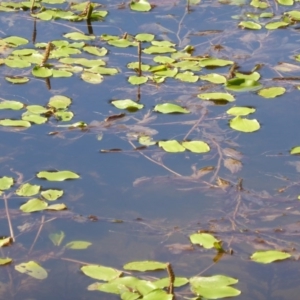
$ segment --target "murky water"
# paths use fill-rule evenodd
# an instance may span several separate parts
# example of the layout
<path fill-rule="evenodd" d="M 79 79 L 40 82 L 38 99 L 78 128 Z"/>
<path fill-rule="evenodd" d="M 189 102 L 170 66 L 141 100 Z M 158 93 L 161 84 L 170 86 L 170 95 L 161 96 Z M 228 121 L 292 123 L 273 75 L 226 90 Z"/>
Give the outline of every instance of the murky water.
<path fill-rule="evenodd" d="M 1 267 L 0 294 L 7 299 L 105 299 L 118 299 L 116 295 L 87 291 L 87 286 L 96 281 L 83 275 L 79 268 L 84 263 L 94 263 L 121 269 L 125 263 L 135 260 L 158 260 L 172 263 L 176 275 L 190 277 L 205 271 L 202 275 L 225 274 L 239 279 L 237 287 L 242 293 L 239 299 L 296 299 L 298 294 L 297 272 L 299 241 L 298 227 L 299 211 L 299 157 L 288 154 L 291 148 L 300 144 L 298 131 L 300 103 L 296 80 L 272 81 L 273 76 L 297 76 L 297 72 L 279 73 L 273 68 L 281 61 L 297 65 L 293 57 L 298 52 L 296 24 L 286 29 L 250 31 L 238 28 L 239 21 L 231 17 L 257 11 L 249 5 L 239 6 L 204 1 L 187 12 L 185 1 L 171 1 L 160 3 L 149 13 L 132 12 L 127 5 L 121 10 L 118 3 L 102 1 L 103 8 L 110 12 L 103 22 L 93 22 L 93 31 L 97 39 L 89 43 L 110 50 L 105 59 L 110 67 L 117 67 L 121 73 L 114 76 L 106 76 L 101 84 L 94 85 L 84 82 L 78 74 L 70 78 L 51 78 L 51 89 L 47 88 L 45 80 L 32 77 L 31 68 L 16 70 L 2 65 L 0 69 L 1 99 L 22 101 L 25 105 L 37 104 L 45 106 L 53 95 L 59 94 L 72 98 L 71 110 L 75 116 L 68 124 L 83 121 L 93 126 L 86 130 L 58 127 L 63 123 L 52 120 L 42 125 L 34 125 L 22 131 L 0 127 L 1 176 L 22 177 L 22 181 L 42 185 L 42 189 L 55 188 L 64 190 L 63 202 L 69 207 L 66 212 L 23 214 L 18 208 L 28 200 L 10 193 L 8 205 L 17 242 L 1 250 L 1 256 L 13 257 L 12 265 Z M 143 32 L 155 34 L 156 39 L 175 42 L 179 50 L 190 44 L 196 47 L 193 55 L 207 55 L 233 60 L 238 63 L 241 71 L 249 72 L 258 64 L 265 64 L 259 71 L 264 86 L 284 86 L 288 92 L 274 99 L 264 99 L 255 92 L 234 93 L 237 102 L 219 106 L 196 97 L 206 88 L 210 91 L 225 91 L 221 85 L 210 86 L 202 80 L 192 84 L 168 79 L 160 85 L 148 83 L 139 87 L 128 84 L 127 78 L 135 73 L 126 68 L 127 63 L 138 60 L 136 48 L 117 48 L 100 41 L 99 36 L 103 34 L 122 35 L 126 32 L 133 35 Z M 131 135 L 141 130 L 158 132 L 154 136 L 155 140 L 206 140 L 212 149 L 207 155 L 188 152 L 174 154 L 166 153 L 155 145 L 140 151 L 132 148 L 139 145 Z M 1 38 L 14 35 L 21 36 L 31 41 L 24 47 L 33 48 L 32 39 L 33 21 L 28 11 L 15 13 L 0 12 Z M 234 105 L 256 107 L 255 118 L 259 120 L 262 128 L 257 132 L 249 134 L 236 132 L 228 126 L 229 118 L 225 111 Z M 77 30 L 88 32 L 85 22 L 49 21 L 37 21 L 37 42 L 62 39 L 63 34 Z M 225 249 L 233 249 L 233 255 L 225 255 L 216 263 L 212 263 L 217 252 L 197 247 L 191 247 L 188 236 L 199 230 L 208 230 L 223 241 Z M 275 249 L 289 251 L 294 259 L 262 266 L 250 261 L 249 256 L 257 249 Z M 126 112 L 126 117 L 105 126 L 104 118 L 121 112 L 110 104 L 111 99 L 138 99 L 146 106 L 139 112 Z M 15 271 L 14 265 L 31 260 L 38 261 L 48 272 L 48 280 L 40 281 Z M 41 170 L 71 170 L 81 175 L 79 180 L 59 182 L 42 181 L 34 176 Z M 64 244 L 76 240 L 90 241 L 93 245 L 85 250 L 66 249 L 52 244 L 48 234 L 65 232 Z M 152 111 L 155 105 L 169 101 L 190 108 L 191 115 L 162 115 Z M 230 157 L 224 149 L 239 157 L 243 167 L 237 172 L 231 172 L 224 162 Z M 8 74 L 26 75 L 32 80 L 23 85 L 12 85 L 3 78 Z M 0 207 L 1 236 L 10 236 L 4 202 Z M 202 69 L 197 75 L 215 72 L 227 76 L 229 67 L 212 69 Z M 0 110 L 0 119 L 21 117 L 18 111 Z M 213 165 L 214 170 L 202 177 L 195 175 L 197 170 Z M 152 55 L 142 54 L 142 62 L 153 64 Z M 286 8 L 277 5 L 271 8 L 279 16 Z M 184 287 L 178 290 L 178 299 L 187 294 L 188 288 Z M 218 176 L 227 181 L 227 187 L 217 183 Z M 122 152 L 104 153 L 100 150 L 122 149 Z M 0 58 L 8 55 L 2 49 Z M 238 185 L 239 178 L 243 179 L 242 187 Z M 166 276 L 157 271 L 154 276 Z M 141 122 L 147 116 L 150 122 Z M 55 130 L 56 135 L 48 135 Z"/>

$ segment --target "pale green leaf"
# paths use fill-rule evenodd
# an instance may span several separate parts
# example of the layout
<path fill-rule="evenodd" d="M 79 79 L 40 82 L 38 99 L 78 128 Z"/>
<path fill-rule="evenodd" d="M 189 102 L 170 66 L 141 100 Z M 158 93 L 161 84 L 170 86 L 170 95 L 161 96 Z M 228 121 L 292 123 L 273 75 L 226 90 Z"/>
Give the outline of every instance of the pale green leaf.
<path fill-rule="evenodd" d="M 215 248 L 214 247 L 215 243 L 219 243 L 219 239 L 218 241 L 213 235 L 206 233 L 196 233 L 189 236 L 192 243 L 193 244 L 198 244 L 202 246 L 207 249 Z"/>
<path fill-rule="evenodd" d="M 227 115 L 228 114 L 236 116 L 245 116 L 255 112 L 256 110 L 255 108 L 245 107 L 233 107 L 226 111 Z"/>
<path fill-rule="evenodd" d="M 260 125 L 258 121 L 255 119 L 250 120 L 248 119 L 243 118 L 239 116 L 238 116 L 231 120 L 230 119 L 230 123 L 229 123 L 231 128 L 237 130 L 237 131 L 248 132 L 252 132 L 256 131 L 260 129 Z"/>
<path fill-rule="evenodd" d="M 194 153 L 205 153 L 210 151 L 210 148 L 208 144 L 202 141 L 184 141 L 183 143 L 182 141 L 182 146 L 188 150 Z"/>
<path fill-rule="evenodd" d="M 115 269 L 108 267 L 97 265 L 89 265 L 81 267 L 81 270 L 85 275 L 95 279 L 105 281 L 109 281 L 119 277 L 122 275 L 122 272 L 116 269 Z"/>
<path fill-rule="evenodd" d="M 24 184 L 23 184 L 17 189 L 15 193 L 19 196 L 29 197 L 30 196 L 37 195 L 35 194 L 39 193 L 40 189 L 41 186 L 37 185 L 31 185 L 30 183 L 26 183 Z"/>
<path fill-rule="evenodd" d="M 166 269 L 167 265 L 166 263 L 163 263 L 155 261 L 135 261 L 126 264 L 122 267 L 126 270 L 137 271 L 139 271 L 143 272 L 148 271 L 161 270 Z"/>
<path fill-rule="evenodd" d="M 46 209 L 48 205 L 46 202 L 36 198 L 28 200 L 25 204 L 24 204 L 20 206 L 20 209 L 24 212 L 28 213 L 32 212 L 41 211 Z"/>
<path fill-rule="evenodd" d="M 48 275 L 46 270 L 43 268 L 37 263 L 33 261 L 29 261 L 29 262 L 19 264 L 15 266 L 15 270 L 16 270 L 21 273 L 24 273 L 34 278 L 41 280 L 46 279 Z"/>
<path fill-rule="evenodd" d="M 14 183 L 14 181 L 12 177 L 10 177 L 4 176 L 0 178 L 0 189 L 1 191 L 9 189 Z"/>
<path fill-rule="evenodd" d="M 5 100 L 0 102 L 0 109 L 4 109 L 19 110 L 23 108 L 24 106 L 24 104 L 18 101 L 10 100 Z"/>
<path fill-rule="evenodd" d="M 56 109 L 64 109 L 68 108 L 68 107 L 71 103 L 72 102 L 70 98 L 62 95 L 56 95 L 52 97 L 49 100 L 48 104 L 50 107 L 54 107 Z"/>
<path fill-rule="evenodd" d="M 164 113 L 162 114 L 177 113 L 182 113 L 186 114 L 191 112 L 187 109 L 178 105 L 171 103 L 164 103 L 162 104 L 157 104 L 154 108 L 153 110 L 157 112 Z"/>
<path fill-rule="evenodd" d="M 149 2 L 146 0 L 140 0 L 138 1 L 131 1 L 130 4 L 130 8 L 135 11 L 137 11 L 146 12 L 151 10 L 151 6 Z"/>
<path fill-rule="evenodd" d="M 10 258 L 0 258 L 0 265 L 6 265 L 11 263 L 12 261 L 12 259 Z"/>
<path fill-rule="evenodd" d="M 280 260 L 283 260 L 291 257 L 291 254 L 280 251 L 272 250 L 268 250 L 270 251 L 258 251 L 252 254 L 250 258 L 254 261 L 256 262 L 265 264 Z"/>
<path fill-rule="evenodd" d="M 84 71 L 81 75 L 82 80 L 88 83 L 95 84 L 100 84 L 103 80 L 103 76 L 99 74 L 90 72 Z"/>
<path fill-rule="evenodd" d="M 55 246 L 60 246 L 60 245 L 62 242 L 65 236 L 65 233 L 62 231 L 61 231 L 57 233 L 49 234 L 49 237 L 52 242 Z"/>
<path fill-rule="evenodd" d="M 4 119 L 5 120 L 0 120 L 0 126 L 17 127 L 25 127 L 27 128 L 31 126 L 30 122 L 22 120 L 18 120 Z"/>
<path fill-rule="evenodd" d="M 90 245 L 91 247 L 92 243 L 85 241 L 72 241 L 68 243 L 63 247 L 70 249 L 78 250 L 87 249 Z"/>
<path fill-rule="evenodd" d="M 146 83 L 148 81 L 148 77 L 146 76 L 131 76 L 128 78 L 128 82 L 132 84 L 133 85 L 140 85 Z"/>
<path fill-rule="evenodd" d="M 214 92 L 210 93 L 206 93 L 198 94 L 197 97 L 203 100 L 225 100 L 230 102 L 235 101 L 235 100 L 234 96 L 228 93 Z"/>
<path fill-rule="evenodd" d="M 161 147 L 167 152 L 176 153 L 180 152 L 184 152 L 185 150 L 185 149 L 178 141 L 174 140 L 170 140 L 168 141 L 159 141 L 158 143 L 159 147 Z"/>
<path fill-rule="evenodd" d="M 140 104 L 130 99 L 126 99 L 122 100 L 115 100 L 111 101 L 112 104 L 119 109 L 124 109 L 135 110 L 142 109 L 144 105 L 142 104 Z"/>
<path fill-rule="evenodd" d="M 41 194 L 46 200 L 50 201 L 54 201 L 61 197 L 63 195 L 64 191 L 63 190 L 47 189 L 49 190 L 42 191 Z"/>
<path fill-rule="evenodd" d="M 258 93 L 261 96 L 265 98 L 274 98 L 278 96 L 283 95 L 285 93 L 286 89 L 282 87 L 268 87 L 270 88 L 265 88 L 260 90 Z"/>
<path fill-rule="evenodd" d="M 262 28 L 263 27 L 259 24 L 252 21 L 241 21 L 239 24 L 240 27 L 247 29 L 258 30 Z"/>
<path fill-rule="evenodd" d="M 36 177 L 45 179 L 49 181 L 62 181 L 72 179 L 77 179 L 81 177 L 77 174 L 71 171 L 42 171 L 38 173 L 37 173 Z"/>
<path fill-rule="evenodd" d="M 290 154 L 295 155 L 296 155 L 300 154 L 300 146 L 295 146 L 297 147 L 293 147 L 290 152 Z M 0 188 L 1 191 L 3 189 L 1 188 Z"/>

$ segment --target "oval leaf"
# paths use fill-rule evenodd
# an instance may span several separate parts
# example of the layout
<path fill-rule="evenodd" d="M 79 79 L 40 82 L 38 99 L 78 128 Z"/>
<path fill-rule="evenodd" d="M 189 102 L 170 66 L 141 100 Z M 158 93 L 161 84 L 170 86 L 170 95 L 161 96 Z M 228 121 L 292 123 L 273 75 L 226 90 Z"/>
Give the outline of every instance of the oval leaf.
<path fill-rule="evenodd" d="M 45 210 L 48 206 L 48 204 L 46 202 L 36 198 L 35 199 L 31 199 L 29 200 L 24 204 L 20 206 L 20 209 L 24 212 L 28 213 L 32 212 Z"/>
<path fill-rule="evenodd" d="M 183 143 L 182 141 L 182 146 L 190 151 L 194 153 L 205 153 L 210 151 L 210 148 L 208 144 L 202 141 L 184 141 Z"/>
<path fill-rule="evenodd" d="M 231 120 L 230 119 L 230 123 L 229 123 L 231 128 L 237 130 L 237 131 L 248 132 L 252 132 L 256 131 L 260 129 L 260 125 L 258 121 L 255 119 L 250 120 L 248 119 L 243 118 L 239 116 L 238 116 Z"/>
<path fill-rule="evenodd" d="M 287 253 L 280 251 L 272 250 L 268 250 L 270 251 L 258 251 L 252 254 L 250 258 L 254 261 L 256 262 L 265 264 L 280 260 L 283 260 L 288 258 L 292 256 L 288 253 Z"/>
<path fill-rule="evenodd" d="M 15 270 L 16 270 L 21 273 L 24 273 L 34 278 L 41 280 L 46 279 L 48 274 L 46 273 L 48 272 L 37 263 L 33 261 L 29 261 L 29 262 L 20 264 L 15 266 Z"/>
<path fill-rule="evenodd" d="M 35 175 L 39 178 L 43 178 L 49 181 L 62 181 L 72 179 L 77 179 L 81 177 L 77 174 L 71 171 L 42 171 Z"/>
<path fill-rule="evenodd" d="M 213 235 L 206 233 L 196 233 L 189 236 L 192 243 L 193 244 L 198 244 L 202 246 L 206 249 L 209 249 L 214 248 L 215 243 L 219 243 L 219 239 L 218 241 Z"/>
<path fill-rule="evenodd" d="M 122 274 L 122 272 L 116 269 L 115 269 L 108 267 L 97 265 L 89 265 L 81 267 L 81 270 L 85 275 L 98 280 L 106 281 L 110 281 L 121 276 Z"/>
<path fill-rule="evenodd" d="M 178 141 L 174 140 L 169 140 L 171 141 L 159 141 L 158 143 L 159 147 L 161 147 L 167 152 L 173 153 L 184 152 L 185 150 L 185 149 Z"/>
<path fill-rule="evenodd" d="M 154 107 L 154 111 L 155 111 L 166 114 L 171 113 L 190 113 L 190 111 L 185 108 L 182 107 L 178 105 L 171 103 L 164 103 L 162 104 L 158 104 Z"/>
<path fill-rule="evenodd" d="M 167 265 L 166 263 L 163 263 L 155 261 L 134 261 L 136 262 L 131 262 L 124 265 L 123 268 L 126 270 L 139 271 L 143 272 L 146 271 L 150 271 L 166 269 Z"/>

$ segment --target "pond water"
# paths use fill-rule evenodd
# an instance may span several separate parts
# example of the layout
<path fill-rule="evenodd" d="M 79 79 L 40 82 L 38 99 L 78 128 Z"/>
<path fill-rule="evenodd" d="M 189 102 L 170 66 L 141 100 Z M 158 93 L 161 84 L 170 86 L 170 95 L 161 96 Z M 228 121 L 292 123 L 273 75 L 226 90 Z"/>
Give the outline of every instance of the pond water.
<path fill-rule="evenodd" d="M 176 276 L 182 277 L 224 275 L 239 279 L 234 288 L 241 292 L 237 299 L 296 299 L 299 293 L 298 276 L 300 168 L 299 156 L 291 154 L 291 149 L 300 145 L 298 129 L 300 104 L 299 77 L 300 64 L 295 58 L 300 51 L 298 44 L 298 3 L 286 1 L 267 3 L 265 10 L 254 7 L 265 2 L 231 1 L 222 2 L 190 1 L 189 7 L 184 0 L 151 1 L 151 10 L 147 12 L 136 11 L 127 4 L 116 1 L 94 1 L 94 12 L 101 11 L 102 16 L 92 20 L 90 28 L 86 23 L 86 15 L 77 16 L 86 8 L 86 2 L 76 10 L 69 2 L 49 0 L 34 3 L 34 19 L 30 13 L 31 2 L 0 2 L 0 101 L 1 176 L 13 177 L 14 184 L 3 190 L 1 209 L 1 237 L 11 237 L 11 244 L 1 247 L 1 258 L 11 257 L 11 263 L 0 266 L 0 294 L 3 299 L 119 299 L 121 295 L 87 290 L 97 280 L 84 275 L 80 267 L 92 264 L 121 269 L 127 262 L 150 260 L 171 263 Z M 26 183 L 40 186 L 41 192 L 51 189 L 64 191 L 62 198 L 47 204 L 65 203 L 67 209 L 59 211 L 46 210 L 23 212 L 19 207 L 34 197 L 46 202 L 39 191 L 29 196 L 14 193 Z M 146 82 L 140 85 L 129 82 L 139 72 L 126 65 L 138 61 L 138 33 L 154 34 L 154 41 L 168 41 L 174 45 L 159 45 L 161 53 L 147 53 L 152 42 L 141 41 L 141 62 L 159 70 L 142 71 Z M 225 253 L 218 256 L 218 251 L 192 244 L 189 237 L 196 232 L 207 232 L 220 240 Z M 245 132 L 230 125 L 234 117 L 225 112 L 235 106 L 255 108 L 255 113 L 241 118 L 251 121 Z M 289 259 L 268 264 L 256 263 L 249 258 L 258 250 L 277 250 L 292 255 Z M 177 149 L 182 141 L 204 141 L 209 147 L 202 153 L 159 147 L 159 142 L 177 140 Z M 37 178 L 40 171 L 56 171 L 69 170 L 81 176 L 73 180 L 51 181 Z M 76 62 L 78 58 L 97 59 L 111 69 L 94 71 Z M 159 113 L 157 104 L 174 103 L 189 113 Z M 19 265 L 35 261 L 47 275 L 42 278 L 34 278 L 27 267 Z M 233 91 L 229 85 L 231 77 L 253 75 L 257 71 L 261 78 L 246 78 L 244 87 L 235 85 Z M 234 95 L 234 101 L 224 101 L 222 94 L 214 101 L 201 100 L 201 94 L 214 92 Z M 114 106 L 112 101 L 130 99 L 144 107 L 123 109 Z M 166 270 L 132 275 L 151 281 L 167 276 Z M 175 289 L 176 299 L 195 298 L 188 285 Z M 34 113 L 45 119 L 39 125 L 28 109 L 32 105 L 44 106 L 45 112 Z M 281 91 L 268 99 L 260 92 L 269 87 L 282 87 Z M 57 95 L 68 97 L 70 104 L 63 98 L 61 107 L 51 104 L 48 100 Z M 25 120 L 30 115 L 30 124 L 24 123 L 20 126 L 9 126 L 2 120 Z M 42 72 L 62 69 L 62 64 L 72 72 L 46 76 Z M 109 51 L 97 56 L 87 52 L 87 46 Z M 284 28 L 268 29 L 264 25 L 282 20 Z M 19 101 L 21 108 L 2 107 L 9 100 Z M 66 49 L 79 52 L 68 56 L 75 58 L 75 62 L 66 62 Z M 21 84 L 8 82 L 18 77 L 27 78 L 29 82 Z M 49 41 L 55 44 L 45 60 L 45 47 Z M 140 136 L 155 142 L 144 147 L 139 141 Z M 7 42 L 6 37 L 18 36 L 27 40 Z M 62 12 L 73 12 L 74 21 L 68 21 Z M 32 48 L 34 53 L 23 54 L 12 51 Z M 81 38 L 64 36 L 74 32 L 84 34 Z M 213 73 L 215 77 L 209 81 L 199 77 Z M 107 34 L 121 44 L 108 43 Z M 262 26 L 257 31 L 243 27 L 258 25 Z M 36 64 L 42 73 L 31 73 Z M 72 112 L 67 116 L 57 115 L 59 111 Z M 218 62 L 214 58 L 226 60 L 225 67 Z M 159 63 L 157 56 L 164 56 L 165 63 Z M 30 66 L 20 67 L 25 60 L 31 62 Z M 55 43 L 64 40 L 64 48 Z M 253 131 L 253 121 L 260 126 Z M 267 19 L 262 13 L 272 13 Z M 213 62 L 203 65 L 210 57 Z M 163 296 L 152 299 L 169 299 Z M 112 72 L 110 77 L 102 72 Z M 52 17 L 59 12 L 61 17 Z"/>

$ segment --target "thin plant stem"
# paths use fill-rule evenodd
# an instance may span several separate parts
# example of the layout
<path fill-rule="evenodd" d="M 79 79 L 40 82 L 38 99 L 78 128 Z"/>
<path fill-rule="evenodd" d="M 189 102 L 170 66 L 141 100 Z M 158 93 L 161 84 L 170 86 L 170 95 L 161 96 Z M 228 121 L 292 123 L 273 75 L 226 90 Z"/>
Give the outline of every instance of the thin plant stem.
<path fill-rule="evenodd" d="M 10 238 L 11 236 L 13 243 L 15 240 L 15 238 L 13 229 L 10 216 L 9 212 L 8 205 L 7 201 L 9 196 L 10 196 L 10 194 L 8 195 L 4 195 L 3 198 L 4 201 L 6 214 L 8 222 L 9 229 L 10 233 Z"/>
<path fill-rule="evenodd" d="M 28 252 L 29 255 L 32 251 L 39 237 L 42 230 L 44 224 L 45 216 L 42 216 L 41 221 L 41 225 L 39 227 L 38 231 L 32 244 Z"/>
<path fill-rule="evenodd" d="M 137 150 L 139 153 L 140 154 L 145 157 L 145 158 L 158 165 L 162 167 L 167 170 L 173 174 L 177 176 L 182 177 L 182 175 L 178 173 L 175 171 L 174 171 L 163 164 L 159 162 L 158 162 L 141 152 L 142 151 Z M 134 149 L 135 148 L 134 144 L 130 141 L 128 141 L 131 145 Z"/>
<path fill-rule="evenodd" d="M 210 180 L 210 182 L 216 181 L 215 180 L 219 172 L 221 166 L 222 158 L 223 160 L 223 155 L 220 147 L 218 143 L 213 139 L 212 138 L 212 142 L 216 145 L 218 151 L 219 157 L 216 169 L 214 173 L 214 174 Z"/>
<path fill-rule="evenodd" d="M 141 43 L 139 40 L 138 45 L 138 75 L 139 77 L 142 76 L 141 63 Z"/>
<path fill-rule="evenodd" d="M 184 140 L 186 140 L 188 137 L 195 129 L 202 121 L 204 117 L 207 113 L 207 111 L 208 110 L 204 109 L 201 114 L 200 118 L 198 120 L 189 131 L 185 136 L 183 139 Z"/>

